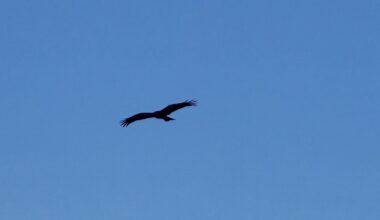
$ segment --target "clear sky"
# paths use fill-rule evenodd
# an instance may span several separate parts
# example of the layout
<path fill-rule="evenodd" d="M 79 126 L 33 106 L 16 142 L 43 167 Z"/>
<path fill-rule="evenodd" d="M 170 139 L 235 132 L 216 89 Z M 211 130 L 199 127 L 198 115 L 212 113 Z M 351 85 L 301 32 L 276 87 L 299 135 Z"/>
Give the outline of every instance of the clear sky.
<path fill-rule="evenodd" d="M 380 39 L 380 0 L 290 0 L 286 1 L 250 0 L 162 0 L 33 0 L 4 0 L 0 5 L 0 219 L 11 220 L 238 220 L 380 220 Z M 142 111 L 152 111 L 187 99 L 199 99 L 199 106 L 183 109 L 173 114 L 175 121 L 145 120 L 125 128 L 120 127 L 119 120 Z"/>

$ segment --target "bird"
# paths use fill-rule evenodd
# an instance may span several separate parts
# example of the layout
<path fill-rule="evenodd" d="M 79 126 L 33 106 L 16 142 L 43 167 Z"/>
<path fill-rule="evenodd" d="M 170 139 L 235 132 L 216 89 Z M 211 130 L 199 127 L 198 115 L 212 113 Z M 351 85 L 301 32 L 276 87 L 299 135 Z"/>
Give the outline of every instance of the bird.
<path fill-rule="evenodd" d="M 130 124 L 136 121 L 151 118 L 161 119 L 167 122 L 175 119 L 168 116 L 169 115 L 173 112 L 185 107 L 192 106 L 197 106 L 197 100 L 186 100 L 186 101 L 179 103 L 169 105 L 162 109 L 158 111 L 152 112 L 145 112 L 136 114 L 130 117 L 126 118 L 119 122 L 122 127 L 126 127 Z"/>

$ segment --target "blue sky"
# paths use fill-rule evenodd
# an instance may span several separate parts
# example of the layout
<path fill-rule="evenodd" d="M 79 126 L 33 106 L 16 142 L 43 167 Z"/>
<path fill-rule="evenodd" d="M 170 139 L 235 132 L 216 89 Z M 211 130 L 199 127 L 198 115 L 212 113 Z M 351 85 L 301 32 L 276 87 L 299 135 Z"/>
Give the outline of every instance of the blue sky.
<path fill-rule="evenodd" d="M 376 220 L 380 218 L 380 148 L 380 74 L 380 14 L 380 2 L 375 0 L 255 1 L 200 0 L 186 1 L 154 1 L 54 0 L 16 1 L 0 2 L 0 217 L 9 220 L 111 220 L 122 219 L 145 220 L 151 219 L 248 220 L 254 219 L 287 220 L 357 220 Z M 142 121 L 124 129 L 119 126 L 119 120 L 138 112 L 158 110 L 168 104 L 194 98 L 199 100 L 199 106 L 175 112 L 172 116 L 178 120 L 167 123 L 157 120 Z"/>

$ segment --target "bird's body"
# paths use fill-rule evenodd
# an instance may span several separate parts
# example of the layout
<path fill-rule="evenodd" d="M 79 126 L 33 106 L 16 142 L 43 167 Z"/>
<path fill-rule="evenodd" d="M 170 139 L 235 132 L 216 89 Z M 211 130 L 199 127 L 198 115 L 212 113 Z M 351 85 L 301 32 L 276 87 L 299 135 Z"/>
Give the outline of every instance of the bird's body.
<path fill-rule="evenodd" d="M 171 118 L 163 112 L 159 111 L 157 111 L 153 113 L 155 118 L 159 119 L 163 119 L 165 121 L 175 120 L 172 118 Z"/>
<path fill-rule="evenodd" d="M 138 120 L 141 120 L 149 118 L 154 118 L 161 119 L 165 121 L 170 121 L 175 119 L 169 117 L 168 115 L 177 110 L 188 106 L 196 106 L 198 101 L 194 100 L 189 100 L 191 101 L 187 101 L 175 104 L 169 105 L 160 111 L 150 112 L 139 113 L 123 120 L 121 122 L 121 126 L 125 127 L 129 125 L 129 124 Z"/>

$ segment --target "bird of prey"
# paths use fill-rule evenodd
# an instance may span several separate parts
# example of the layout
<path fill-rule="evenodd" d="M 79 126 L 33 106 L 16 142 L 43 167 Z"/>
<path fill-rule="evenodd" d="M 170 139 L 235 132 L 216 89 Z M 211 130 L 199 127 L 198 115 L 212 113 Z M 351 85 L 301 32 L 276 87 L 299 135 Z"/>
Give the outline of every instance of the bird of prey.
<path fill-rule="evenodd" d="M 149 112 L 139 113 L 123 120 L 120 123 L 122 127 L 125 127 L 134 122 L 138 120 L 141 120 L 149 118 L 153 118 L 162 119 L 167 122 L 168 121 L 174 120 L 175 119 L 169 117 L 168 115 L 175 111 L 188 106 L 196 106 L 198 101 L 194 100 L 188 100 L 183 102 L 169 105 L 161 110 L 153 112 Z"/>

